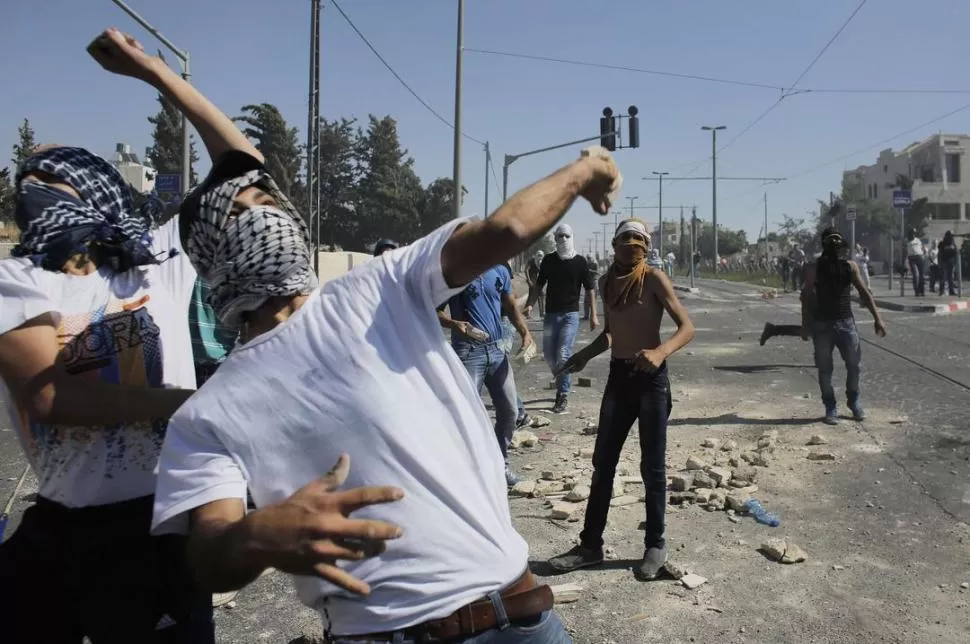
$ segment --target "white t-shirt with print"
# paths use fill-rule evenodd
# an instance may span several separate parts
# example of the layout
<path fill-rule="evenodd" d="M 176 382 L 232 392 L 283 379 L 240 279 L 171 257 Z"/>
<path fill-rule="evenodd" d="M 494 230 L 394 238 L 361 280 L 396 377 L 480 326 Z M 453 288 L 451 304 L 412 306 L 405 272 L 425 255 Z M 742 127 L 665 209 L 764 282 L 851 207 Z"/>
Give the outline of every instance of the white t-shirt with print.
<path fill-rule="evenodd" d="M 84 276 L 47 271 L 25 258 L 0 259 L 0 336 L 45 312 L 56 315 L 59 358 L 72 376 L 131 386 L 196 388 L 187 318 L 189 301 L 196 274 L 184 252 L 161 263 L 116 274 L 105 268 Z M 32 421 L 13 399 L 7 386 L 0 380 L 0 400 L 38 478 L 40 496 L 71 507 L 99 506 L 154 494 L 155 470 L 166 427 L 165 420 L 128 425 L 73 427 Z M 153 233 L 153 252 L 160 253 L 180 247 L 177 216 Z"/>
<path fill-rule="evenodd" d="M 454 610 L 514 581 L 527 568 L 528 546 L 512 526 L 502 458 L 489 417 L 468 373 L 444 338 L 435 309 L 461 290 L 447 287 L 439 261 L 442 247 L 462 220 L 456 220 L 410 246 L 394 250 L 323 285 L 284 323 L 236 349 L 207 383 L 172 417 L 161 455 L 153 524 L 156 533 L 185 532 L 188 511 L 219 499 L 246 497 L 247 482 L 258 507 L 279 502 L 330 470 L 344 451 L 351 456 L 350 474 L 345 487 L 396 485 L 407 493 L 403 501 L 363 509 L 352 516 L 385 520 L 403 527 L 403 538 L 389 542 L 386 553 L 366 561 L 340 563 L 343 568 L 372 586 L 369 598 L 353 597 L 315 577 L 295 577 L 297 591 L 304 604 L 329 614 L 334 634 L 345 635 L 394 630 L 450 614 Z"/>

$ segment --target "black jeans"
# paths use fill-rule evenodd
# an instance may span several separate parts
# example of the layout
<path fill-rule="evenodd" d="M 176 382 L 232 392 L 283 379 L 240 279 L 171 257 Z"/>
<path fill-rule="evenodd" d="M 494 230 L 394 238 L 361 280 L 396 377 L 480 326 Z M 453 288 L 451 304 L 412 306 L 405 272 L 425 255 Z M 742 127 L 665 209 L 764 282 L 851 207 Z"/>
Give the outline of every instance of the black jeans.
<path fill-rule="evenodd" d="M 80 644 L 86 635 L 93 644 L 211 644 L 215 641 L 211 594 L 199 591 L 185 557 L 185 537 L 173 535 L 150 537 L 153 496 L 108 505 L 72 509 L 42 498 L 26 511 L 16 532 L 0 548 L 0 640 L 7 644 Z"/>
<path fill-rule="evenodd" d="M 912 282 L 915 295 L 925 295 L 925 258 L 921 255 L 917 256 L 908 256 L 909 267 L 912 274 Z"/>
<path fill-rule="evenodd" d="M 636 371 L 632 361 L 614 359 L 611 363 L 609 376 L 601 405 L 598 430 L 593 459 L 594 470 L 581 541 L 584 547 L 596 549 L 603 547 L 603 534 L 606 526 L 616 469 L 625 440 L 634 422 L 638 420 L 641 452 L 640 469 L 646 492 L 646 515 L 645 548 L 664 547 L 666 492 L 666 475 L 665 468 L 667 424 L 672 407 L 669 380 L 666 362 L 654 373 Z"/>

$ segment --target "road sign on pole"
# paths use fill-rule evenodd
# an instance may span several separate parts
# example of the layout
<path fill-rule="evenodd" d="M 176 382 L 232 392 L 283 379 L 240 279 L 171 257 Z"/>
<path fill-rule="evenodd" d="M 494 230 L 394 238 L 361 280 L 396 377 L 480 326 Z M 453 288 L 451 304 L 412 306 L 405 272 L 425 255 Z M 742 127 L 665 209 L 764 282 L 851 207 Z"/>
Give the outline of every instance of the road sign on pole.
<path fill-rule="evenodd" d="M 895 190 L 893 193 L 893 207 L 898 208 L 904 208 L 912 205 L 912 192 L 909 190 Z"/>
<path fill-rule="evenodd" d="M 182 177 L 178 174 L 158 174 L 156 178 L 155 189 L 157 193 L 161 194 L 180 195 L 182 191 L 181 192 Z"/>
<path fill-rule="evenodd" d="M 857 207 L 854 205 L 849 205 L 846 209 L 846 217 L 845 217 L 847 221 L 852 221 L 856 220 L 857 216 Z"/>

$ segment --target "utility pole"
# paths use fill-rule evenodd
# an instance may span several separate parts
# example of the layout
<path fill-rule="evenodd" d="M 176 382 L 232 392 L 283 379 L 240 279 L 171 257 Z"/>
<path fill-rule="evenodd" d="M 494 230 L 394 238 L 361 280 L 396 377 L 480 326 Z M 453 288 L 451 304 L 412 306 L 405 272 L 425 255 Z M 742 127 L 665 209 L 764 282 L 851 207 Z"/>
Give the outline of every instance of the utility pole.
<path fill-rule="evenodd" d="M 115 4 L 130 16 L 136 22 L 153 36 L 176 56 L 182 65 L 182 78 L 188 82 L 191 78 L 190 67 L 190 57 L 187 51 L 181 50 L 137 13 L 129 7 L 121 0 L 112 0 Z M 191 187 L 191 150 L 189 124 L 183 111 L 181 118 L 182 140 L 182 193 L 187 194 Z"/>
<path fill-rule="evenodd" d="M 600 231 L 593 231 L 594 241 L 594 243 L 593 248 L 598 249 L 599 247 L 599 243 Z M 590 255 L 592 255 L 594 251 L 590 250 Z"/>
<path fill-rule="evenodd" d="M 694 289 L 695 274 L 697 267 L 695 260 L 696 227 L 696 207 L 693 207 L 692 210 L 690 232 L 690 256 L 688 266 L 689 264 L 690 287 Z"/>
<path fill-rule="evenodd" d="M 669 175 L 669 172 L 663 172 L 653 171 L 652 174 L 658 177 L 659 193 L 659 220 L 658 251 L 662 258 L 663 252 L 663 210 L 663 180 L 664 176 Z"/>
<path fill-rule="evenodd" d="M 710 131 L 712 134 L 712 213 L 713 237 L 713 249 L 715 265 L 715 273 L 719 268 L 718 245 L 717 201 L 717 184 L 716 161 L 717 148 L 716 145 L 716 133 L 721 130 L 725 130 L 726 126 L 720 125 L 718 126 L 702 126 L 701 130 Z"/>
<path fill-rule="evenodd" d="M 453 181 L 454 185 L 453 202 L 453 212 L 455 219 L 460 216 L 462 196 L 461 191 L 461 134 L 463 59 L 463 38 L 464 0 L 459 0 L 458 5 L 457 28 L 455 97 L 454 106 Z"/>
<path fill-rule="evenodd" d="M 605 259 L 607 255 L 607 248 L 608 230 L 609 222 L 605 222 L 601 224 L 603 231 L 603 258 Z"/>
<path fill-rule="evenodd" d="M 322 215 L 320 183 L 319 179 L 320 151 L 320 90 L 319 86 L 320 70 L 320 52 L 319 45 L 321 0 L 311 0 L 311 19 L 308 106 L 307 150 L 307 179 L 308 217 L 312 227 L 314 253 L 313 262 L 314 270 L 319 276 L 319 265 L 321 242 L 321 219 Z"/>
<path fill-rule="evenodd" d="M 630 218 L 634 218 L 634 201 L 638 199 L 640 197 L 636 196 L 627 196 L 629 197 L 625 197 L 630 201 Z"/>
<path fill-rule="evenodd" d="M 767 191 L 764 194 L 764 224 L 765 246 L 765 251 L 764 253 L 766 262 L 768 257 L 769 252 L 768 247 L 768 214 L 767 195 Z"/>
<path fill-rule="evenodd" d="M 483 217 L 487 217 L 489 213 L 488 207 L 489 189 L 489 177 L 490 155 L 489 142 L 486 141 L 484 145 L 485 157 L 485 181 L 484 210 Z"/>

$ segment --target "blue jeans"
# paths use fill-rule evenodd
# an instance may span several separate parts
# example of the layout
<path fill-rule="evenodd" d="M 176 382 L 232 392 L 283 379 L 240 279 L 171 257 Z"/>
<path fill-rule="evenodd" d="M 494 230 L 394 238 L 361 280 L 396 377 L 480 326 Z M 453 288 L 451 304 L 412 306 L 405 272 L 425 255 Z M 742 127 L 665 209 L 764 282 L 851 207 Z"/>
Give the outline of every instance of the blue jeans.
<path fill-rule="evenodd" d="M 484 344 L 462 343 L 455 346 L 455 351 L 471 377 L 480 395 L 483 385 L 489 392 L 496 413 L 495 432 L 503 456 L 507 461 L 507 448 L 513 434 L 517 417 L 517 392 L 509 358 L 496 342 Z"/>
<path fill-rule="evenodd" d="M 496 607 L 496 612 L 500 617 L 497 627 L 470 637 L 458 640 L 448 640 L 452 644 L 571 644 L 572 640 L 566 631 L 558 615 L 552 609 L 530 619 L 518 620 L 514 623 L 508 621 L 498 591 L 488 595 Z M 388 641 L 393 644 L 418 644 L 435 641 L 408 637 L 399 632 Z M 351 637 L 335 639 L 335 644 L 353 644 L 366 641 Z"/>
<path fill-rule="evenodd" d="M 503 338 L 501 342 L 501 349 L 511 358 L 511 354 L 514 343 L 514 339 L 516 332 L 514 327 L 507 318 L 503 318 L 502 324 L 503 332 Z M 525 418 L 526 414 L 523 401 L 516 388 L 516 395 L 517 415 L 516 420 L 517 424 Z"/>
<path fill-rule="evenodd" d="M 543 339 L 543 352 L 545 361 L 553 373 L 557 372 L 572 355 L 573 345 L 579 329 L 579 312 L 569 312 L 567 313 L 547 313 L 544 320 Z M 557 395 L 569 393 L 571 386 L 570 374 L 566 373 L 557 378 Z"/>
<path fill-rule="evenodd" d="M 836 399 L 832 383 L 832 375 L 834 370 L 833 349 L 837 348 L 846 365 L 846 396 L 850 406 L 858 401 L 862 351 L 860 341 L 854 318 L 832 321 L 815 321 L 813 328 L 814 358 L 818 373 L 818 380 L 823 403 L 828 410 L 836 407 Z"/>

